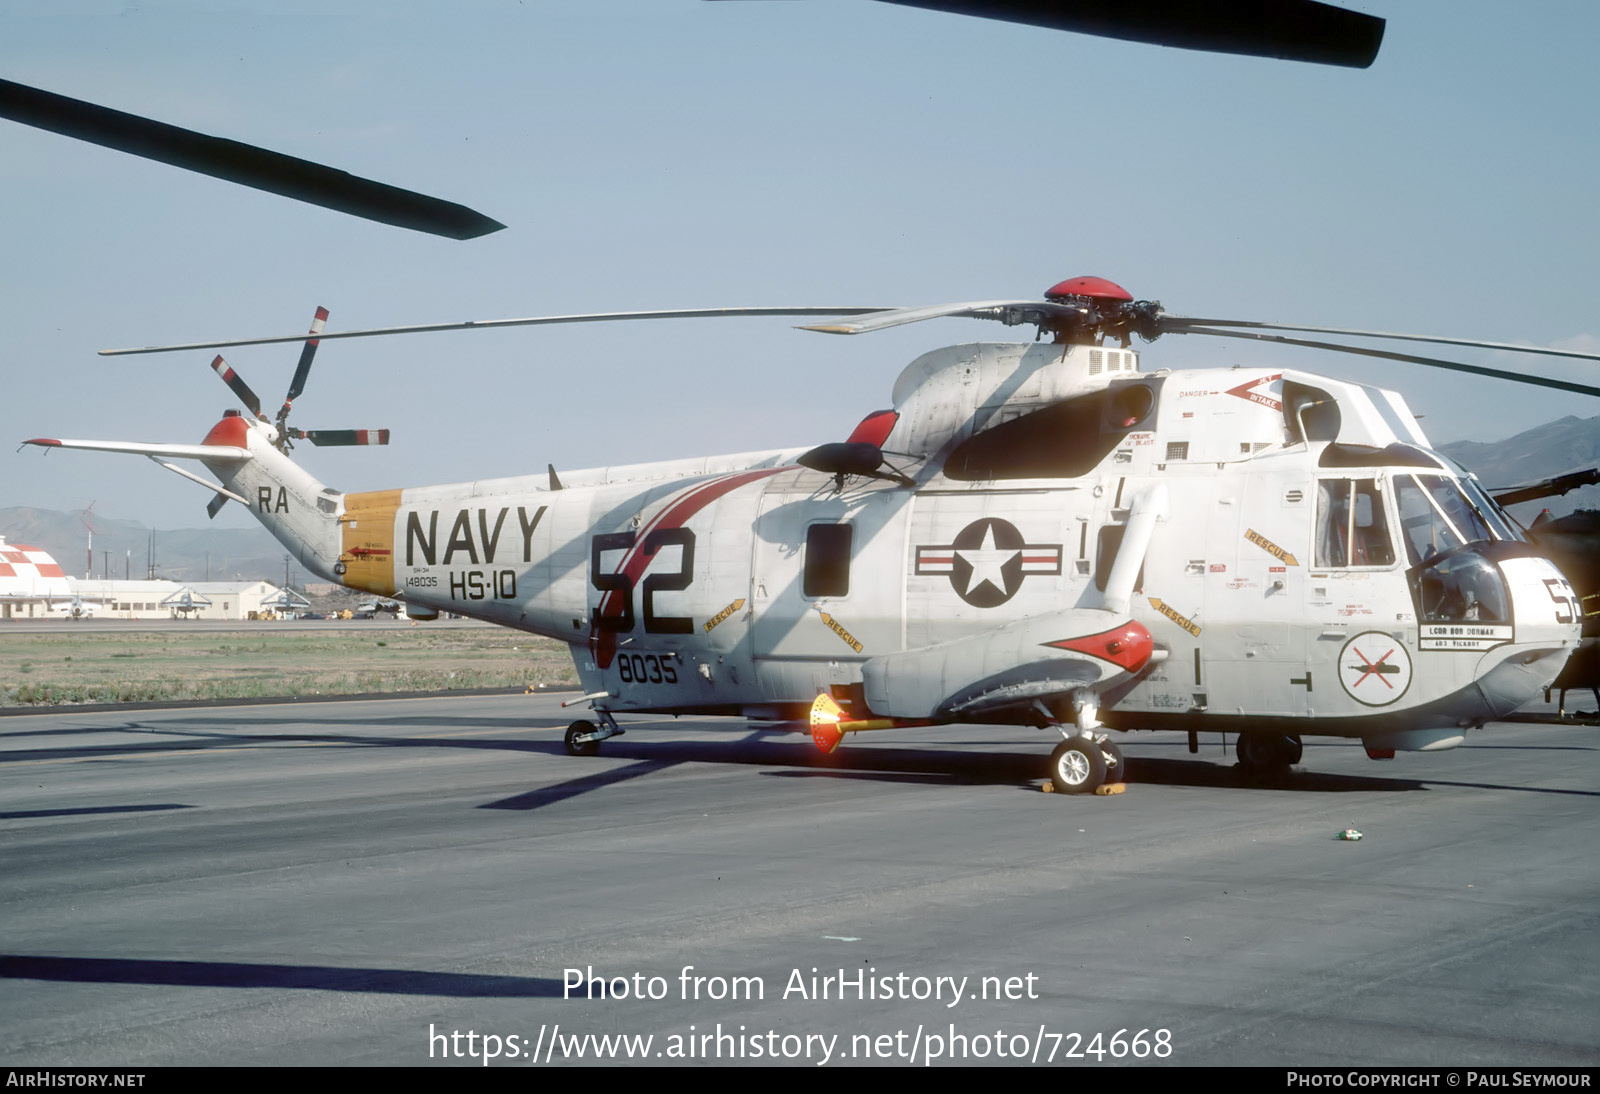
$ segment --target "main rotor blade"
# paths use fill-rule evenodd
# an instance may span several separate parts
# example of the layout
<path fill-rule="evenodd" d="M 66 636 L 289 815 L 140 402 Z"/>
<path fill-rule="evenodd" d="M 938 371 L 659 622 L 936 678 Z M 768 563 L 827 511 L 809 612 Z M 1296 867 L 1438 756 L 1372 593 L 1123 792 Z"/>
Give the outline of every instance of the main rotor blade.
<path fill-rule="evenodd" d="M 318 340 L 324 340 L 536 325 L 615 321 L 691 318 L 837 316 L 899 310 L 881 307 L 779 307 L 733 308 L 597 313 L 449 323 L 322 333 Z M 294 342 L 305 340 L 306 334 L 98 351 L 101 356 L 130 355 Z"/>
<path fill-rule="evenodd" d="M 1538 377 L 1502 370 L 1395 352 L 1294 338 L 1278 335 L 1257 334 L 1244 331 L 1215 330 L 1196 327 L 1191 327 L 1176 333 L 1195 334 L 1229 338 L 1241 338 L 1359 355 L 1410 363 L 1502 379 L 1520 383 L 1596 396 L 1600 396 L 1600 388 L 1546 377 Z"/>
<path fill-rule="evenodd" d="M 363 218 L 453 239 L 471 239 L 502 229 L 506 226 L 465 206 L 367 179 L 327 166 L 223 138 L 216 137 L 5 80 L 0 80 L 0 117 L 159 162 Z"/>
<path fill-rule="evenodd" d="M 242 378 L 218 354 L 211 363 L 212 369 L 218 374 L 245 406 L 256 418 L 265 421 L 259 398 Z"/>
<path fill-rule="evenodd" d="M 804 325 L 797 329 L 825 333 L 847 335 L 866 333 L 930 319 L 946 317 L 1001 318 L 999 314 L 991 314 L 1007 308 L 1024 308 L 1039 312 L 1061 310 L 1064 306 L 1038 301 L 1001 301 L 968 302 L 908 308 L 886 309 L 870 313 L 867 318 L 848 322 Z"/>
<path fill-rule="evenodd" d="M 1163 315 L 1160 321 L 1164 333 L 1187 333 L 1192 326 L 1223 327 L 1293 331 L 1440 344 L 1600 361 L 1600 354 L 1527 345 L 1445 337 L 1327 327 L 1269 323 L 1265 322 Z"/>
<path fill-rule="evenodd" d="M 1054 29 L 1187 49 L 1267 57 L 1360 68 L 1370 67 L 1378 52 L 1385 28 L 1385 20 L 1312 0 L 1116 0 L 886 0 L 896 4 Z"/>
<path fill-rule="evenodd" d="M 1489 490 L 1489 492 L 1500 505 L 1507 506 L 1526 501 L 1564 495 L 1573 490 L 1600 483 L 1600 468 L 1592 468 L 1553 477 L 1535 483 Z"/>

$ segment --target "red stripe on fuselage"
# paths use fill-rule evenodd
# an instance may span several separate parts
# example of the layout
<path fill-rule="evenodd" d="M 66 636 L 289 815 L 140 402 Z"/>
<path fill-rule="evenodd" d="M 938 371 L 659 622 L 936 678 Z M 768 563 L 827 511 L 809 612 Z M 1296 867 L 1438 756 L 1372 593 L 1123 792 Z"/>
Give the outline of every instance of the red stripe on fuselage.
<path fill-rule="evenodd" d="M 677 498 L 666 503 L 650 521 L 641 528 L 619 567 L 614 572 L 628 577 L 627 591 L 609 590 L 603 596 L 591 622 L 590 648 L 599 669 L 607 669 L 615 656 L 618 632 L 599 628 L 599 619 L 620 613 L 618 598 L 625 595 L 631 597 L 632 590 L 654 556 L 646 556 L 642 548 L 649 534 L 659 529 L 679 528 L 711 503 L 739 487 L 791 468 L 782 467 L 735 473 L 693 486 Z"/>

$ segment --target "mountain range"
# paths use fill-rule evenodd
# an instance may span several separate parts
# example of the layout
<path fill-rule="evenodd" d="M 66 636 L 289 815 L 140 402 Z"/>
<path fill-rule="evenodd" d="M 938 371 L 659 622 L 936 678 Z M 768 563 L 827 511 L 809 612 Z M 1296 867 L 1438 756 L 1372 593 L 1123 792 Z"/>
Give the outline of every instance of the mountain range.
<path fill-rule="evenodd" d="M 284 548 L 262 528 L 153 530 L 140 522 L 93 516 L 93 577 L 145 579 L 149 575 L 153 540 L 155 577 L 182 581 L 217 580 L 265 580 L 281 586 L 285 577 Z M 82 511 L 67 512 L 31 507 L 0 508 L 0 534 L 11 544 L 27 544 L 49 552 L 70 576 L 84 578 L 88 538 Z M 300 585 L 309 575 L 296 563 L 291 566 L 294 584 Z"/>
<path fill-rule="evenodd" d="M 1569 416 L 1503 440 L 1492 442 L 1461 441 L 1439 446 L 1439 450 L 1475 473 L 1484 486 L 1494 489 L 1534 482 L 1562 474 L 1600 466 L 1600 416 L 1585 419 Z M 1511 506 L 1511 514 L 1527 525 L 1545 507 L 1557 518 L 1578 509 L 1600 509 L 1600 485 L 1585 487 L 1565 495 Z"/>

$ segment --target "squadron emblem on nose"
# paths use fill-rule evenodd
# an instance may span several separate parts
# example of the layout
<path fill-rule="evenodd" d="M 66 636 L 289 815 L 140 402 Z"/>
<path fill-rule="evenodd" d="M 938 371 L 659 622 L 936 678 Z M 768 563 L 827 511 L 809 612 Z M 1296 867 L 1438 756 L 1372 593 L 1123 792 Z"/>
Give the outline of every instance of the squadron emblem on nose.
<path fill-rule="evenodd" d="M 914 572 L 918 575 L 948 575 L 953 590 L 967 603 L 980 608 L 996 607 L 1009 601 L 1019 590 L 1025 577 L 1032 575 L 1059 575 L 1062 571 L 1062 544 L 1029 544 L 1013 524 L 1001 518 L 984 518 L 967 524 L 949 544 L 917 546 Z"/>
<path fill-rule="evenodd" d="M 1339 678 L 1346 692 L 1364 706 L 1386 706 L 1400 698 L 1409 686 L 1412 672 L 1411 662 L 1403 643 L 1386 632 L 1369 631 L 1351 638 L 1342 649 L 1339 661 Z"/>

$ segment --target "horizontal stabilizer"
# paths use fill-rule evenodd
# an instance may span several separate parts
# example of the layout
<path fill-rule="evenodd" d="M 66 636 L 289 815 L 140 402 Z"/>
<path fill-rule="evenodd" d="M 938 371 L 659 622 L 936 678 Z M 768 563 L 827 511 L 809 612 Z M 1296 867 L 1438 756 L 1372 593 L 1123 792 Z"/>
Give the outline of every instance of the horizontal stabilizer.
<path fill-rule="evenodd" d="M 34 438 L 24 441 L 24 444 L 50 448 L 65 448 L 136 454 L 145 456 L 210 461 L 244 461 L 253 458 L 245 448 L 232 446 L 200 444 L 159 444 L 136 442 L 119 442 L 94 440 Z"/>

